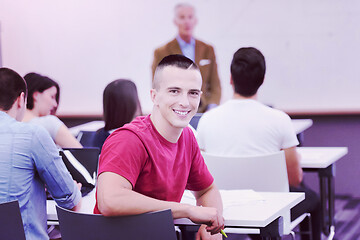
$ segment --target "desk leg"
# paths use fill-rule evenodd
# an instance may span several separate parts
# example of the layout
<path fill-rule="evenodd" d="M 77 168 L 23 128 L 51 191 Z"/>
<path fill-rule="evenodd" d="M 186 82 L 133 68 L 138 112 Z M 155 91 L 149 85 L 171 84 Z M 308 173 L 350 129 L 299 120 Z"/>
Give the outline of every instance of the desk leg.
<path fill-rule="evenodd" d="M 189 226 L 183 225 L 185 226 L 179 226 L 180 231 L 181 240 L 194 240 L 197 232 L 199 229 L 199 225 L 187 225 Z"/>
<path fill-rule="evenodd" d="M 262 239 L 281 239 L 283 234 L 283 219 L 284 218 L 280 217 L 278 218 L 265 227 L 264 228 L 260 228 L 260 235 Z"/>
<path fill-rule="evenodd" d="M 335 176 L 335 167 L 332 163 L 328 168 L 319 170 L 320 188 L 321 200 L 323 220 L 323 232 L 328 236 L 332 238 L 334 236 L 335 230 L 334 214 L 335 190 L 333 177 Z"/>
<path fill-rule="evenodd" d="M 302 132 L 300 133 L 299 133 L 296 135 L 299 142 L 299 145 L 296 147 L 301 147 L 303 145 L 304 139 L 304 133 Z"/>

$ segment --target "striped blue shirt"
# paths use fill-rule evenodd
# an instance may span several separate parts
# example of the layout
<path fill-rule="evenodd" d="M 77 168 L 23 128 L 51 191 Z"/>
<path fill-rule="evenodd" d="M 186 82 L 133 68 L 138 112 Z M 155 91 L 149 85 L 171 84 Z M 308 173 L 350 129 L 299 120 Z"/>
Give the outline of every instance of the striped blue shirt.
<path fill-rule="evenodd" d="M 64 164 L 54 143 L 49 134 L 43 127 L 27 123 L 18 122 L 3 111 L 0 111 L 0 202 L 6 202 L 18 199 L 26 237 L 27 240 L 45 240 L 49 239 L 47 232 L 47 223 L 46 200 L 45 185 L 59 206 L 70 209 L 79 203 L 81 198 L 81 194 Z"/>

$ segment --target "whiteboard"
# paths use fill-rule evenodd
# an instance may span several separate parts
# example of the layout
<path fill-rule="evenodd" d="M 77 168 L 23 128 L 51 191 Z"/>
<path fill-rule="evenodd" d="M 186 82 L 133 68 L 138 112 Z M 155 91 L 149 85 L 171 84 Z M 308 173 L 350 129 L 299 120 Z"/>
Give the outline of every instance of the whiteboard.
<path fill-rule="evenodd" d="M 0 0 L 0 8 L 2 64 L 17 71 L 22 75 L 32 71 L 49 76 L 60 83 L 61 91 L 58 115 L 102 115 L 102 91 L 109 82 L 119 78 L 127 78 L 133 80 L 137 85 L 144 112 L 150 112 L 152 107 L 149 91 L 151 86 L 151 66 L 154 49 L 174 38 L 177 32 L 173 22 L 173 9 L 178 1 L 170 0 L 135 0 L 131 1 L 119 0 L 105 0 L 101 1 L 89 0 Z M 358 57 L 360 53 L 360 2 L 355 0 L 342 1 L 338 0 L 301 0 L 297 1 L 279 0 L 269 1 L 261 0 L 196 0 L 190 2 L 197 8 L 198 24 L 195 30 L 195 37 L 214 46 L 222 85 L 222 103 L 232 97 L 229 68 L 233 53 L 239 48 L 251 46 L 258 48 L 265 56 L 267 63 L 267 71 L 264 84 L 259 90 L 259 100 L 265 103 L 288 112 L 360 112 L 360 70 Z"/>

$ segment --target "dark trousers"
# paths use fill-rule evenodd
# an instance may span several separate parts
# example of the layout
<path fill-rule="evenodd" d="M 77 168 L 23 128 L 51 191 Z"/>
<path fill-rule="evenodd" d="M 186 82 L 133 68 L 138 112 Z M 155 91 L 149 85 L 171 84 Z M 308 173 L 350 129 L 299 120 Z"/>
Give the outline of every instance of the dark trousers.
<path fill-rule="evenodd" d="M 317 193 L 307 187 L 303 183 L 298 187 L 290 187 L 291 192 L 305 192 L 305 199 L 293 208 L 291 210 L 291 220 L 295 219 L 302 214 L 307 212 L 311 214 L 312 238 L 314 240 L 320 240 L 321 238 L 322 223 L 321 214 L 321 210 L 320 199 Z M 309 226 L 307 218 L 300 225 L 300 231 L 307 231 Z M 307 235 L 303 235 L 301 239 L 305 240 L 309 239 Z"/>

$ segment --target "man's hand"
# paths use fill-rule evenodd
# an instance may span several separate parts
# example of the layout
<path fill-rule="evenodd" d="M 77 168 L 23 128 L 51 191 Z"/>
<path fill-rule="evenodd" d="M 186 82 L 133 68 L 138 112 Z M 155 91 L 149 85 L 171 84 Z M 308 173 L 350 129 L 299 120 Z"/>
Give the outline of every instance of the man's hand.
<path fill-rule="evenodd" d="M 224 218 L 219 213 L 217 209 L 212 207 L 204 207 L 194 206 L 190 209 L 189 218 L 189 219 L 195 223 L 204 224 L 206 224 L 205 230 L 213 235 L 220 232 L 220 230 L 224 228 Z"/>
<path fill-rule="evenodd" d="M 76 184 L 79 190 L 81 191 L 82 184 L 74 180 L 74 181 Z"/>
<path fill-rule="evenodd" d="M 81 198 L 80 202 L 75 206 L 70 210 L 76 211 L 80 211 L 81 207 L 82 199 L 83 198 Z M 79 190 L 81 190 L 82 184 L 77 182 L 74 180 L 74 181 L 77 186 Z"/>
<path fill-rule="evenodd" d="M 222 235 L 220 233 L 213 235 L 211 235 L 208 231 L 207 233 L 206 227 L 208 226 L 204 225 L 201 225 L 196 235 L 196 240 L 222 240 Z"/>

